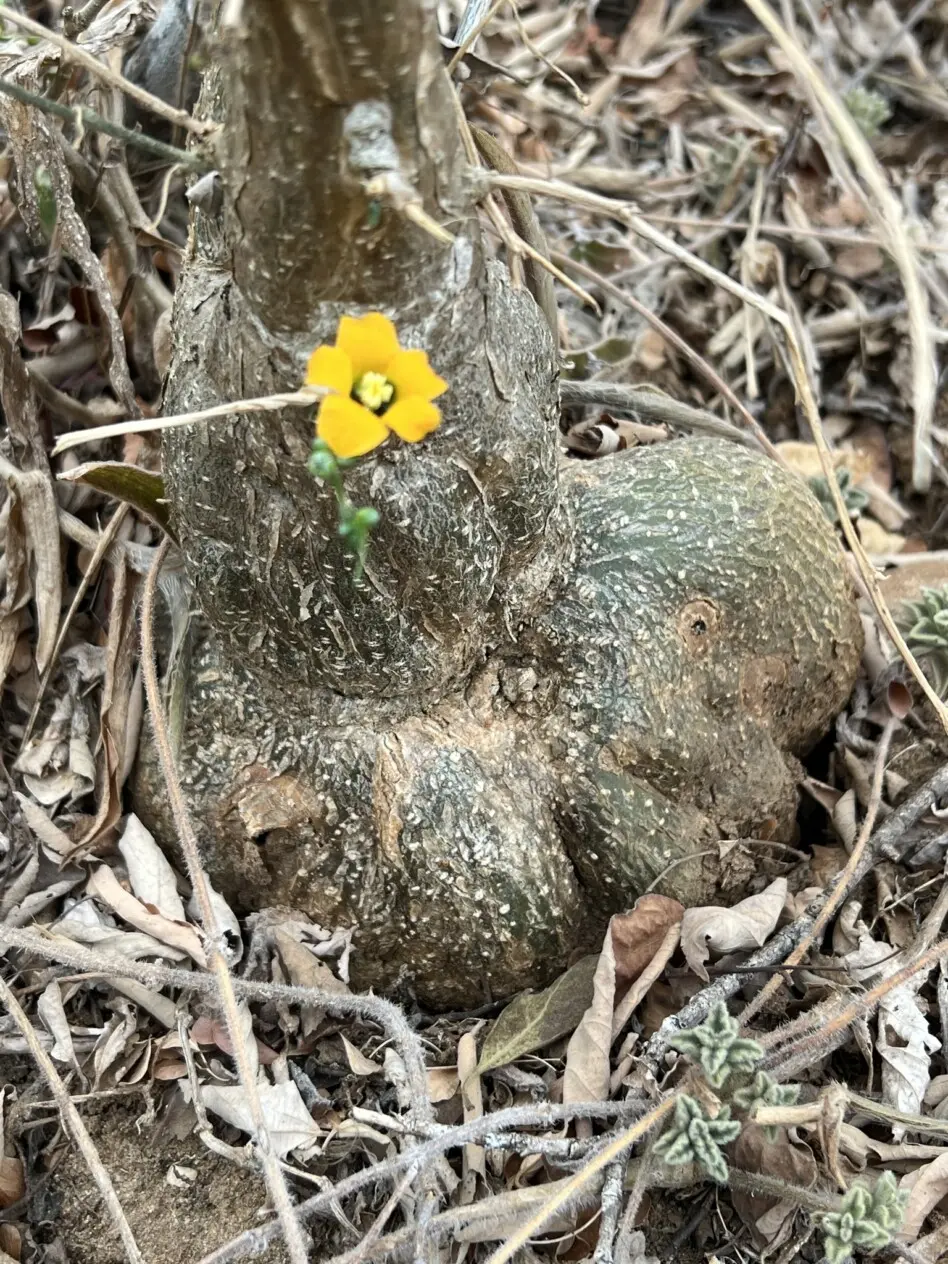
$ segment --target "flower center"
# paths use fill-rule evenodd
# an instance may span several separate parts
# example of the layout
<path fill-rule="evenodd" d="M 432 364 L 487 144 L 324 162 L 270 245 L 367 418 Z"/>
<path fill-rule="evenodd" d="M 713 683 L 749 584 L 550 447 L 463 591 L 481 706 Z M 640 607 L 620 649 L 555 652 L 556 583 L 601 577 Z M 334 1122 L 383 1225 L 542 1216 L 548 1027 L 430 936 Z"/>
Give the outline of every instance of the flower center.
<path fill-rule="evenodd" d="M 354 385 L 352 393 L 355 399 L 377 415 L 381 415 L 392 401 L 395 391 L 394 385 L 383 374 L 373 371 L 366 371 L 357 381 Z"/>

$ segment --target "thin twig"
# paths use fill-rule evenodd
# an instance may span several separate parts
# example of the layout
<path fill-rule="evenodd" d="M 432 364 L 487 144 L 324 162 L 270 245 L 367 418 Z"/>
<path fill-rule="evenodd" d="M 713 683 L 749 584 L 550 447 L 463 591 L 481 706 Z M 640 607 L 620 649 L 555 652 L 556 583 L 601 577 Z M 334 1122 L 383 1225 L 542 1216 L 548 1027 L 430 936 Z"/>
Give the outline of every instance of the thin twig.
<path fill-rule="evenodd" d="M 130 510 L 128 503 L 120 505 L 99 537 L 98 543 L 77 587 L 68 611 L 59 629 L 50 658 L 42 674 L 29 718 L 22 737 L 19 750 L 21 754 L 25 751 L 32 735 L 47 688 L 58 663 L 62 645 L 90 584 L 98 573 L 99 565 L 108 553 L 122 523 Z"/>
<path fill-rule="evenodd" d="M 461 61 L 494 16 L 508 0 L 497 0 L 488 7 L 490 0 L 469 0 L 468 6 L 456 32 L 455 41 L 458 46 L 447 67 L 448 75 L 452 74 L 457 65 Z"/>
<path fill-rule="evenodd" d="M 405 1117 L 413 1127 L 422 1128 L 433 1121 L 433 1110 L 428 1100 L 424 1054 L 419 1040 L 398 1007 L 383 998 L 370 995 L 341 994 L 320 989 L 258 982 L 238 978 L 233 980 L 234 991 L 244 999 L 326 1010 L 330 1014 L 378 1024 L 392 1042 L 405 1065 L 414 1103 L 413 1111 Z M 212 997 L 216 995 L 216 982 L 210 973 L 168 967 L 153 963 L 148 964 L 85 947 L 65 937 L 0 924 L 0 941 L 84 971 L 96 971 L 120 978 L 127 977 L 154 989 L 170 987 Z"/>
<path fill-rule="evenodd" d="M 248 1045 L 253 1037 L 245 1032 L 223 946 L 225 941 L 211 897 L 196 838 L 178 777 L 163 711 L 157 671 L 154 638 L 154 614 L 158 575 L 172 542 L 166 537 L 155 555 L 143 592 L 141 668 L 152 722 L 156 748 L 181 849 L 200 914 L 205 936 L 205 950 L 217 983 L 222 1011 L 227 1025 L 241 1087 L 246 1096 L 255 1133 L 254 1137 L 268 1191 L 279 1219 L 292 1264 L 307 1264 L 308 1252 L 301 1224 L 294 1210 L 288 1188 L 274 1150 L 259 1094 L 256 1077 L 256 1057 L 249 1052 Z"/>
<path fill-rule="evenodd" d="M 618 1159 L 647 1134 L 673 1110 L 678 1099 L 678 1094 L 671 1094 L 634 1124 L 622 1130 L 614 1137 L 530 1217 L 490 1256 L 487 1264 L 506 1264 L 546 1223 L 559 1210 L 567 1207 L 574 1198 L 581 1193 L 602 1170 Z"/>
<path fill-rule="evenodd" d="M 927 292 L 921 276 L 918 259 L 899 203 L 876 156 L 848 110 L 814 65 L 800 44 L 785 28 L 766 0 L 744 0 L 745 4 L 779 47 L 831 123 L 856 169 L 872 196 L 863 199 L 868 211 L 884 236 L 888 250 L 898 268 L 907 300 L 913 365 L 914 437 L 913 466 L 913 486 L 917 492 L 930 488 L 932 473 L 932 442 L 931 429 L 935 405 L 937 372 Z"/>
<path fill-rule="evenodd" d="M 861 863 L 848 884 L 847 896 L 880 858 L 896 861 L 901 857 L 900 845 L 908 832 L 938 799 L 948 794 L 948 763 L 945 763 L 922 787 L 896 809 L 880 826 L 872 838 Z M 643 1060 L 653 1073 L 657 1071 L 670 1047 L 671 1038 L 681 1030 L 689 1029 L 703 1022 L 718 1001 L 727 1001 L 746 983 L 746 973 L 723 975 L 695 996 L 675 1015 L 667 1019 L 649 1041 Z M 744 964 L 744 969 L 767 969 L 783 961 L 792 949 L 805 935 L 831 894 L 825 891 L 792 923 L 781 930 Z"/>
<path fill-rule="evenodd" d="M 144 1264 L 144 1260 L 108 1173 L 103 1165 L 90 1135 L 63 1081 L 50 1057 L 40 1043 L 32 1025 L 6 981 L 0 975 L 0 998 L 22 1035 L 37 1066 L 48 1083 L 60 1112 L 64 1126 L 75 1142 L 103 1199 L 111 1219 L 121 1238 L 127 1259 L 133 1264 Z"/>
<path fill-rule="evenodd" d="M 119 90 L 152 113 L 199 136 L 203 136 L 217 129 L 219 125 L 194 119 L 187 111 L 176 108 L 132 82 L 99 60 L 85 49 L 40 23 L 5 5 L 3 20 L 47 41 L 60 49 L 64 59 L 80 65 L 110 87 Z"/>
<path fill-rule="evenodd" d="M 307 385 L 297 391 L 231 402 L 189 413 L 168 417 L 133 419 L 68 434 L 60 437 L 52 451 L 53 457 L 69 449 L 86 443 L 119 436 L 171 429 L 219 418 L 268 411 L 276 411 L 285 407 L 312 407 L 329 392 L 326 388 Z"/>
<path fill-rule="evenodd" d="M 721 397 L 733 407 L 763 450 L 776 460 L 783 464 L 782 458 L 759 424 L 729 386 L 706 360 L 701 356 L 671 327 L 636 298 L 623 290 L 588 266 L 554 251 L 554 257 L 565 266 L 571 267 L 596 283 L 606 294 L 635 311 L 691 363 L 697 372 L 707 380 Z"/>
<path fill-rule="evenodd" d="M 794 1039 L 792 1058 L 779 1065 L 775 1072 L 782 1079 L 791 1079 L 816 1059 L 824 1055 L 834 1043 L 834 1037 L 843 1036 L 856 1019 L 869 1017 L 884 997 L 919 973 L 929 970 L 948 956 L 948 939 L 943 939 L 921 956 L 879 982 L 871 989 L 830 1015 L 809 1013 L 805 1016 L 814 1020 L 810 1025 L 816 1029 Z"/>
<path fill-rule="evenodd" d="M 633 412 L 645 419 L 723 438 L 746 445 L 754 443 L 753 436 L 710 412 L 687 405 L 658 389 L 645 385 L 630 385 L 605 381 L 578 381 L 560 379 L 560 402 L 565 407 L 598 405 L 617 410 Z"/>
<path fill-rule="evenodd" d="M 869 799 L 865 816 L 847 862 L 836 878 L 828 899 L 808 932 L 783 963 L 785 967 L 797 966 L 820 936 L 848 895 L 854 876 L 859 869 L 874 828 L 882 800 L 884 777 L 890 744 L 899 722 L 893 715 L 887 720 L 877 744 Z M 780 989 L 787 979 L 786 973 L 782 971 L 774 974 L 760 991 L 747 1005 L 738 1018 L 744 1027 Z"/>
<path fill-rule="evenodd" d="M 73 123 L 83 129 L 103 133 L 168 162 L 178 163 L 193 169 L 205 171 L 210 169 L 210 164 L 199 154 L 179 149 L 112 121 L 85 106 L 68 106 L 25 88 L 6 78 L 0 77 L 0 92 L 46 113 Z"/>
<path fill-rule="evenodd" d="M 63 26 L 68 38 L 73 39 L 88 28 L 110 0 L 88 0 L 82 9 L 77 11 L 73 5 L 64 5 L 62 11 Z"/>

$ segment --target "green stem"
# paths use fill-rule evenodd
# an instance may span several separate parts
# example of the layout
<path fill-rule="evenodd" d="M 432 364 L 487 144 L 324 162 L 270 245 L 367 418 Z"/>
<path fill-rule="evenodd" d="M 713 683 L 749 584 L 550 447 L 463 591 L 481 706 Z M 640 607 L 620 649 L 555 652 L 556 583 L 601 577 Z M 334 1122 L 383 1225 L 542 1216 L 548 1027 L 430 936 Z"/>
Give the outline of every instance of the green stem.
<path fill-rule="evenodd" d="M 101 132 L 171 163 L 183 165 L 202 171 L 211 170 L 211 164 L 201 155 L 172 146 L 113 122 L 85 106 L 68 106 L 25 88 L 4 77 L 0 77 L 0 92 L 25 104 L 33 106 L 43 112 L 72 122 L 85 129 Z"/>

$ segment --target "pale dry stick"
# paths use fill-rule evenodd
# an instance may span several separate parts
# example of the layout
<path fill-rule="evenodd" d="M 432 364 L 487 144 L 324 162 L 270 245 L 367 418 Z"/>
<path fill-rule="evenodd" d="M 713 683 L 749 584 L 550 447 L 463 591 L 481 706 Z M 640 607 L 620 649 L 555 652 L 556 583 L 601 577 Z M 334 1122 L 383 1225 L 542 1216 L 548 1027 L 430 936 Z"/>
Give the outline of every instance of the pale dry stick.
<path fill-rule="evenodd" d="M 52 451 L 52 456 L 85 443 L 126 435 L 165 430 L 230 416 L 280 410 L 286 407 L 309 407 L 317 403 L 329 393 L 327 388 L 316 386 L 304 386 L 297 391 L 230 402 L 194 412 L 168 417 L 132 419 L 68 434 L 59 439 Z"/>
<path fill-rule="evenodd" d="M 518 232 L 513 230 L 501 216 L 495 224 L 506 248 L 513 253 L 526 256 L 558 281 L 584 303 L 599 314 L 600 308 L 594 297 L 565 274 L 553 261 L 532 245 Z"/>
<path fill-rule="evenodd" d="M 85 49 L 40 23 L 5 6 L 3 20 L 47 41 L 60 49 L 64 59 L 80 65 L 110 87 L 119 90 L 154 114 L 199 136 L 204 136 L 218 129 L 219 125 L 194 119 L 187 111 L 176 108 L 132 82 L 100 61 Z"/>
<path fill-rule="evenodd" d="M 883 596 L 878 579 L 847 510 L 834 471 L 831 452 L 826 442 L 806 368 L 806 361 L 790 316 L 777 306 L 685 249 L 650 225 L 629 205 L 572 188 L 557 181 L 493 175 L 486 178 L 493 184 L 556 197 L 602 211 L 625 222 L 635 231 L 700 275 L 758 309 L 782 330 L 787 344 L 789 367 L 803 411 L 817 449 L 822 469 L 845 536 L 873 605 L 889 637 L 948 734 L 948 709 L 931 685 L 905 641 Z"/>
<path fill-rule="evenodd" d="M 756 446 L 755 436 L 710 412 L 683 403 L 659 389 L 644 385 L 633 385 L 602 380 L 580 381 L 561 379 L 559 384 L 561 405 L 568 407 L 598 405 L 613 409 L 632 412 L 649 421 L 709 434 L 748 446 Z"/>
<path fill-rule="evenodd" d="M 792 968 L 799 964 L 825 929 L 846 898 L 870 840 L 882 801 L 885 768 L 892 738 L 899 722 L 893 715 L 886 722 L 877 744 L 869 799 L 865 816 L 846 864 L 837 876 L 828 899 L 807 933 L 782 964 Z M 737 1020 L 745 1028 L 750 1021 L 786 982 L 788 976 L 784 970 L 774 974 L 760 991 L 745 1007 Z"/>
<path fill-rule="evenodd" d="M 72 5 L 64 5 L 62 11 L 63 25 L 69 39 L 73 38 L 87 29 L 110 0 L 88 0 L 84 7 L 77 11 Z"/>
<path fill-rule="evenodd" d="M 577 1195 L 581 1194 L 597 1175 L 629 1150 L 634 1144 L 645 1136 L 674 1109 L 679 1095 L 672 1094 L 634 1124 L 621 1131 L 606 1144 L 571 1178 L 562 1186 L 489 1257 L 487 1264 L 506 1264 L 543 1226 L 558 1211 L 567 1207 Z"/>
<path fill-rule="evenodd" d="M 513 225 L 513 231 L 502 218 L 495 223 L 508 250 L 515 255 L 525 255 L 531 262 L 524 265 L 529 287 L 545 315 L 553 333 L 554 340 L 558 342 L 558 309 L 551 277 L 558 279 L 583 302 L 592 306 L 598 314 L 599 308 L 594 299 L 551 262 L 548 245 L 538 221 L 531 199 L 526 195 L 504 190 L 502 195 Z M 464 126 L 480 156 L 491 169 L 511 175 L 520 174 L 517 166 L 496 139 L 483 129 L 473 127 L 465 120 Z M 458 99 L 459 115 L 463 115 Z"/>
<path fill-rule="evenodd" d="M 240 1084 L 247 1099 L 263 1174 L 280 1223 L 292 1264 L 307 1264 L 308 1252 L 301 1224 L 294 1210 L 284 1175 L 275 1153 L 259 1095 L 255 1074 L 228 965 L 222 947 L 224 939 L 210 894 L 195 835 L 178 777 L 163 714 L 154 643 L 154 615 L 158 576 L 172 541 L 166 537 L 157 550 L 146 580 L 142 602 L 142 642 L 141 665 L 158 756 L 181 848 L 204 929 L 206 952 L 218 989 L 221 1008 L 226 1021 Z"/>
<path fill-rule="evenodd" d="M 404 178 L 398 171 L 386 171 L 365 182 L 363 188 L 367 197 L 387 202 L 397 212 L 422 229 L 442 245 L 454 245 L 455 237 L 424 210 L 421 196 Z"/>
<path fill-rule="evenodd" d="M 921 276 L 918 258 L 906 227 L 901 207 L 871 147 L 843 103 L 817 70 L 805 51 L 785 28 L 766 0 L 743 0 L 746 6 L 775 41 L 834 128 L 853 164 L 872 196 L 864 198 L 865 205 L 879 228 L 900 274 L 907 302 L 913 361 L 914 442 L 913 461 L 913 485 L 916 491 L 926 491 L 930 487 L 932 475 L 931 431 L 936 397 L 936 363 L 927 292 Z"/>
<path fill-rule="evenodd" d="M 751 285 L 751 271 L 755 261 L 759 221 L 762 215 L 765 189 L 762 169 L 758 168 L 755 180 L 750 212 L 750 225 L 739 251 L 741 280 L 749 289 Z M 742 311 L 744 328 L 746 393 L 750 399 L 755 400 L 760 394 L 758 378 L 753 325 L 753 309 L 748 305 L 743 305 Z"/>
<path fill-rule="evenodd" d="M 492 19 L 507 2 L 507 0 L 496 0 L 489 8 L 478 0 L 472 0 L 459 28 L 457 37 L 458 46 L 447 66 L 447 71 L 450 76 L 460 62 Z"/>
<path fill-rule="evenodd" d="M 433 1123 L 433 1111 L 428 1099 L 424 1053 L 419 1040 L 402 1013 L 393 1003 L 377 996 L 326 992 L 320 989 L 254 982 L 238 978 L 233 980 L 234 991 L 244 999 L 323 1009 L 334 1015 L 376 1023 L 387 1032 L 405 1064 L 413 1098 L 413 1113 L 407 1117 L 422 1131 Z M 127 977 L 153 989 L 172 987 L 211 997 L 216 996 L 216 981 L 209 973 L 150 964 L 84 947 L 67 938 L 0 923 L 0 943 L 13 946 L 80 970 L 104 973 L 119 978 Z"/>
<path fill-rule="evenodd" d="M 928 971 L 948 956 L 948 939 L 943 939 L 921 956 L 886 978 L 869 991 L 820 1022 L 816 1030 L 797 1038 L 794 1043 L 792 1056 L 775 1068 L 781 1080 L 790 1079 L 825 1053 L 837 1037 L 843 1036 L 851 1024 L 859 1018 L 870 1016 L 880 1001 L 893 990 L 923 971 Z"/>
<path fill-rule="evenodd" d="M 130 510 L 129 504 L 122 504 L 118 508 L 99 538 L 92 556 L 81 579 L 69 608 L 58 632 L 49 661 L 41 676 L 33 706 L 19 747 L 20 755 L 24 752 L 31 737 L 47 689 L 58 661 L 64 640 L 81 603 L 103 559 L 108 552 L 122 523 Z"/>
<path fill-rule="evenodd" d="M 759 234 L 786 237 L 807 237 L 843 246 L 861 246 L 870 245 L 878 247 L 885 243 L 878 235 L 837 230 L 809 225 L 804 228 L 764 220 L 758 227 Z M 725 230 L 746 231 L 750 226 L 750 220 L 725 220 L 642 211 L 642 217 L 649 222 L 675 227 L 714 230 Z M 919 249 L 936 254 L 948 253 L 948 245 L 924 241 L 916 242 Z"/>
<path fill-rule="evenodd" d="M 579 87 L 573 78 L 554 63 L 548 55 L 534 43 L 527 31 L 519 11 L 517 0 L 508 0 L 521 41 L 533 56 L 548 68 L 548 70 L 563 80 L 569 87 L 578 103 L 583 107 L 588 106 L 590 99 Z"/>
<path fill-rule="evenodd" d="M 937 800 L 948 794 L 948 763 L 946 763 L 917 791 L 894 810 L 879 827 L 872 839 L 861 866 L 853 876 L 853 887 L 861 880 L 879 858 L 898 861 L 903 853 L 900 845 L 917 821 L 926 814 Z M 695 996 L 675 1015 L 667 1019 L 649 1041 L 644 1058 L 645 1065 L 655 1075 L 670 1046 L 670 1041 L 677 1032 L 691 1028 L 704 1021 L 716 1003 L 731 998 L 747 980 L 747 973 L 723 975 Z M 744 971 L 757 970 L 765 971 L 779 964 L 806 932 L 829 896 L 825 891 L 793 922 L 779 931 L 745 963 Z M 787 1029 L 781 1028 L 774 1033 L 757 1037 L 766 1047 L 772 1038 Z"/>
<path fill-rule="evenodd" d="M 866 79 L 875 74 L 905 35 L 909 34 L 913 28 L 927 13 L 933 6 L 935 0 L 919 0 L 919 1 L 871 59 L 861 66 L 850 81 L 849 87 L 850 91 L 860 86 Z"/>
<path fill-rule="evenodd" d="M 366 1259 L 380 1237 L 386 1225 L 418 1174 L 417 1167 L 413 1165 L 408 1167 L 395 1185 L 394 1189 L 374 1221 L 357 1245 L 340 1258 L 339 1264 L 359 1264 Z"/>
<path fill-rule="evenodd" d="M 132 1264 L 144 1264 L 144 1260 L 110 1177 L 103 1165 L 90 1135 L 64 1083 L 50 1057 L 42 1047 L 32 1025 L 6 981 L 0 975 L 0 999 L 21 1033 L 37 1066 L 49 1085 L 61 1114 L 63 1125 L 74 1140 L 102 1197 L 112 1221 L 120 1236 L 126 1256 Z"/>
<path fill-rule="evenodd" d="M 297 1207 L 300 1215 L 308 1218 L 329 1209 L 334 1199 L 342 1199 L 382 1179 L 390 1179 L 410 1164 L 417 1163 L 420 1169 L 449 1150 L 490 1137 L 492 1120 L 502 1127 L 517 1126 L 550 1127 L 553 1123 L 581 1117 L 613 1118 L 628 1112 L 628 1104 L 579 1102 L 566 1107 L 514 1107 L 469 1123 L 443 1128 L 442 1132 L 421 1143 L 414 1151 L 404 1151 L 339 1181 L 333 1189 L 312 1196 Z M 249 1230 L 204 1257 L 200 1264 L 226 1264 L 247 1254 L 259 1254 L 275 1239 L 278 1229 L 276 1222 L 271 1222 Z M 410 1226 L 406 1232 L 413 1240 L 416 1226 Z"/>
<path fill-rule="evenodd" d="M 757 421 L 729 386 L 706 360 L 695 351 L 678 333 L 640 301 L 586 265 L 554 251 L 554 257 L 594 281 L 610 297 L 635 311 L 690 363 L 700 375 L 704 377 L 714 389 L 739 415 L 750 433 L 766 453 L 783 465 L 783 459 Z"/>
<path fill-rule="evenodd" d="M 741 301 L 751 302 L 778 324 L 785 323 L 786 316 L 779 307 L 758 295 L 651 225 L 632 203 L 604 196 L 572 185 L 564 181 L 530 176 L 517 176 L 494 173 L 483 173 L 481 177 L 489 186 L 517 190 L 540 196 L 552 197 L 620 220 L 645 240 L 699 274 L 714 285 L 725 290 Z"/>
<path fill-rule="evenodd" d="M 601 1218 L 597 1243 L 592 1259 L 592 1264 L 613 1264 L 615 1242 L 622 1210 L 627 1161 L 620 1158 L 608 1167 L 603 1183 L 600 1198 L 600 1210 Z"/>

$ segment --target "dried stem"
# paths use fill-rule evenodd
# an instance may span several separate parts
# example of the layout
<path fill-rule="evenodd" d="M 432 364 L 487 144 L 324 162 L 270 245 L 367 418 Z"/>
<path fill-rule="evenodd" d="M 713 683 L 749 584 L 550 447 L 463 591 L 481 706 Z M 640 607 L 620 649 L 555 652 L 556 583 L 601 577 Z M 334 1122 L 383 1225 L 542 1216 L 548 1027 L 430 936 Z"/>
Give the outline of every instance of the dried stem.
<path fill-rule="evenodd" d="M 844 1034 L 851 1024 L 858 1019 L 870 1016 L 884 997 L 919 973 L 930 969 L 948 956 L 948 939 L 943 939 L 920 957 L 884 979 L 866 993 L 852 1001 L 828 1017 L 818 1016 L 818 1029 L 794 1040 L 793 1056 L 779 1067 L 780 1079 L 789 1079 L 823 1055 L 833 1043 L 834 1037 Z M 811 1012 L 806 1018 L 814 1017 Z"/>
<path fill-rule="evenodd" d="M 81 66 L 111 88 L 117 89 L 152 113 L 199 136 L 203 136 L 216 129 L 217 125 L 195 119 L 186 111 L 175 107 L 135 84 L 99 60 L 85 49 L 40 23 L 6 6 L 3 15 L 3 21 L 7 22 L 45 40 L 60 49 L 63 59 Z"/>
<path fill-rule="evenodd" d="M 634 1124 L 618 1133 L 571 1178 L 567 1181 L 489 1257 L 488 1264 L 506 1264 L 546 1223 L 558 1211 L 567 1207 L 574 1198 L 582 1192 L 599 1173 L 617 1160 L 637 1142 L 645 1136 L 674 1109 L 678 1095 L 671 1094 Z"/>
<path fill-rule="evenodd" d="M 839 873 L 827 900 L 808 932 L 783 963 L 787 968 L 798 965 L 825 929 L 852 889 L 854 876 L 859 870 L 875 824 L 882 799 L 884 775 L 891 739 L 900 722 L 894 717 L 889 717 L 877 744 L 870 794 L 866 815 L 845 866 Z M 757 995 L 752 999 L 741 1013 L 739 1020 L 744 1027 L 781 988 L 787 980 L 787 973 L 781 972 L 773 975 Z"/>
<path fill-rule="evenodd" d="M 110 1217 L 120 1236 L 128 1260 L 133 1264 L 144 1264 L 144 1260 L 108 1173 L 102 1163 L 95 1146 L 69 1093 L 52 1060 L 40 1043 L 31 1023 L 5 980 L 0 976 L 0 997 L 23 1037 L 37 1066 L 47 1081 L 60 1111 L 64 1126 L 76 1143 L 103 1198 Z"/>
<path fill-rule="evenodd" d="M 62 436 L 57 442 L 52 453 L 53 457 L 69 449 L 86 443 L 133 433 L 143 433 L 180 427 L 208 420 L 264 411 L 276 411 L 285 407 L 311 407 L 328 393 L 324 387 L 306 386 L 297 391 L 232 402 L 185 414 L 170 417 L 134 419 L 92 428 Z"/>
<path fill-rule="evenodd" d="M 700 433 L 705 433 L 747 445 L 754 443 L 751 435 L 710 412 L 684 403 L 656 388 L 645 385 L 633 385 L 599 380 L 577 381 L 563 379 L 560 383 L 560 401 L 563 406 L 577 406 L 600 405 L 614 409 L 633 412 L 647 420 L 675 426 Z"/>
<path fill-rule="evenodd" d="M 308 1252 L 300 1222 L 293 1208 L 288 1188 L 275 1153 L 263 1110 L 256 1079 L 256 1056 L 247 1049 L 253 1034 L 245 1031 L 223 947 L 225 940 L 215 911 L 193 828 L 179 781 L 163 712 L 156 663 L 154 639 L 154 612 L 158 575 L 172 543 L 166 538 L 158 549 L 147 577 L 143 596 L 141 665 L 158 755 L 181 848 L 200 913 L 205 936 L 205 949 L 217 984 L 221 1006 L 228 1030 L 241 1086 L 246 1095 L 254 1128 L 256 1144 L 268 1190 L 281 1224 L 292 1264 L 307 1264 Z"/>
<path fill-rule="evenodd" d="M 759 424 L 729 386 L 706 360 L 701 356 L 671 327 L 642 303 L 588 266 L 565 255 L 555 254 L 557 260 L 592 280 L 610 297 L 635 311 L 691 363 L 698 373 L 705 378 L 722 398 L 733 407 L 761 447 L 769 455 L 783 464 L 782 458 Z"/>
<path fill-rule="evenodd" d="M 921 277 L 918 259 L 906 226 L 901 207 L 865 137 L 842 102 L 819 72 L 798 42 L 785 28 L 766 0 L 744 0 L 745 4 L 779 47 L 831 123 L 871 196 L 863 199 L 869 213 L 876 222 L 900 274 L 908 305 L 913 361 L 913 387 L 915 422 L 913 485 L 918 492 L 930 488 L 932 468 L 931 430 L 936 396 L 936 365 L 927 293 Z"/>
<path fill-rule="evenodd" d="M 103 133 L 168 162 L 179 163 L 193 169 L 207 170 L 210 164 L 198 154 L 180 149 L 114 122 L 86 106 L 68 106 L 25 88 L 6 78 L 0 78 L 0 92 L 10 96 L 24 104 L 33 106 L 43 112 L 73 123 L 84 129 Z"/>

